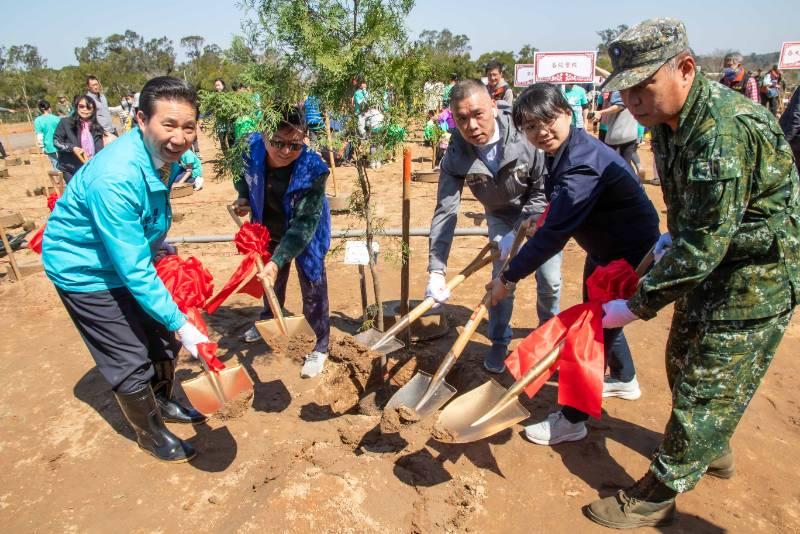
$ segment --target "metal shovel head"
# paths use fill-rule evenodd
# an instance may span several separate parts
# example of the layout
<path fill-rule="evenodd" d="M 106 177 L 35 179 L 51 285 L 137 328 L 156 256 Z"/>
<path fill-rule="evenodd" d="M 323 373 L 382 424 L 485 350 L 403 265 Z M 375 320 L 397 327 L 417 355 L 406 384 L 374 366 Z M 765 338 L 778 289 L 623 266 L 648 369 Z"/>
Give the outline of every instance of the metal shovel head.
<path fill-rule="evenodd" d="M 300 335 L 315 337 L 315 333 L 306 319 L 301 315 L 296 317 L 284 317 L 285 323 L 288 331 L 287 334 L 288 337 L 294 337 Z M 272 338 L 284 336 L 280 323 L 277 319 L 269 319 L 267 320 L 258 321 L 254 324 L 262 337 L 266 340 Z"/>
<path fill-rule="evenodd" d="M 384 333 L 374 328 L 371 328 L 353 337 L 360 344 L 367 347 L 371 350 L 378 353 L 386 355 L 403 348 L 405 344 L 395 337 L 391 337 L 379 346 L 373 348 L 374 345 L 379 342 L 384 335 Z"/>
<path fill-rule="evenodd" d="M 204 372 L 194 378 L 182 382 L 182 386 L 188 399 L 194 408 L 205 415 L 210 415 L 218 411 L 228 401 L 239 398 L 244 392 L 253 391 L 254 386 L 250 377 L 241 365 L 233 365 L 220 370 L 215 377 L 210 376 L 210 372 Z"/>
<path fill-rule="evenodd" d="M 404 385 L 392 396 L 386 406 L 387 409 L 398 408 L 401 406 L 405 406 L 414 410 L 420 418 L 424 418 L 436 412 L 456 394 L 457 390 L 452 386 L 443 381 L 424 402 L 421 402 L 431 382 L 432 378 L 431 374 L 419 371 Z"/>
<path fill-rule="evenodd" d="M 473 424 L 495 406 L 508 390 L 493 380 L 491 380 L 461 396 L 450 403 L 440 414 L 437 425 L 439 432 L 435 432 L 433 436 L 442 441 L 457 443 L 466 443 L 476 441 L 493 435 L 527 418 L 530 414 L 519 401 L 515 400 L 493 417 L 478 425 Z"/>

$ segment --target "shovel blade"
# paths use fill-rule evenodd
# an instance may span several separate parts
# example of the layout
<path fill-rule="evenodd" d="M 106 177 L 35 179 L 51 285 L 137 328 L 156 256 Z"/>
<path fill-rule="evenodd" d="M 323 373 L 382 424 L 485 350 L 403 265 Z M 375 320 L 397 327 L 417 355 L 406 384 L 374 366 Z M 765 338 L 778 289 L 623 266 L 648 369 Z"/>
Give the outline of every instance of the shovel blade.
<path fill-rule="evenodd" d="M 454 396 L 456 392 L 455 388 L 445 382 L 439 384 L 425 402 L 421 402 L 431 382 L 432 376 L 421 371 L 416 374 L 402 387 L 392 396 L 386 406 L 387 409 L 396 408 L 401 406 L 405 406 L 414 410 L 418 414 L 420 418 L 424 418 L 436 412 Z"/>
<path fill-rule="evenodd" d="M 391 353 L 404 347 L 404 343 L 395 337 L 390 338 L 379 346 L 374 348 L 374 345 L 383 337 L 384 333 L 376 329 L 372 328 L 353 337 L 360 344 L 367 347 L 371 350 L 378 353 L 386 355 Z"/>
<path fill-rule="evenodd" d="M 188 399 L 194 408 L 205 415 L 211 415 L 221 409 L 226 401 L 238 398 L 242 393 L 253 390 L 253 383 L 246 371 L 241 365 L 234 365 L 220 370 L 215 381 L 206 371 L 194 378 L 182 382 L 182 386 Z"/>
<path fill-rule="evenodd" d="M 452 401 L 439 415 L 438 426 L 443 431 L 443 441 L 448 441 L 454 443 L 467 443 L 489 437 L 529 417 L 530 413 L 516 399 L 493 417 L 478 425 L 473 424 L 494 407 L 503 396 L 508 391 L 492 379 L 482 385 Z"/>
<path fill-rule="evenodd" d="M 288 332 L 288 337 L 293 337 L 301 335 L 315 337 L 315 333 L 306 319 L 301 316 L 296 317 L 285 317 L 285 322 Z M 258 321 L 254 324 L 262 337 L 267 341 L 272 338 L 285 336 L 277 319 L 269 319 L 267 320 Z"/>

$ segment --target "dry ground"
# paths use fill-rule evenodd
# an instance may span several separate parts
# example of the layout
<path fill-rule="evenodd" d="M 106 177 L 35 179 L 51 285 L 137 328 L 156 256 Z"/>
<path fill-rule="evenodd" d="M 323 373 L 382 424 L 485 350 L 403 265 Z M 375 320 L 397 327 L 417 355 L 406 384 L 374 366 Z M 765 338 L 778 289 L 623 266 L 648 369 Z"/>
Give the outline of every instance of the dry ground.
<path fill-rule="evenodd" d="M 331 361 L 321 378 L 299 379 L 300 356 L 306 347 L 298 341 L 269 350 L 265 343 L 243 344 L 239 337 L 257 315 L 257 301 L 238 295 L 209 320 L 225 362 L 241 361 L 256 383 L 252 408 L 193 427 L 173 425 L 174 431 L 197 447 L 200 455 L 189 464 L 166 465 L 139 451 L 122 415 L 47 279 L 41 272 L 17 284 L 0 277 L 0 466 L 0 521 L 4 532 L 468 532 L 602 532 L 581 515 L 581 507 L 642 475 L 668 418 L 670 402 L 662 359 L 672 310 L 665 310 L 653 321 L 636 323 L 627 329 L 644 395 L 639 401 L 609 400 L 585 441 L 548 448 L 525 442 L 519 425 L 487 440 L 467 445 L 446 445 L 430 439 L 430 423 L 406 426 L 397 434 L 381 435 L 378 415 L 362 415 L 357 404 L 374 370 L 367 355 L 347 343 L 361 313 L 356 267 L 341 264 L 341 255 L 332 255 L 328 267 L 334 335 Z M 679 498 L 679 521 L 665 532 L 800 532 L 800 492 L 796 480 L 800 427 L 798 387 L 800 328 L 794 320 L 771 369 L 733 439 L 738 471 L 732 480 L 703 479 L 696 490 Z M 204 165 L 208 183 L 202 192 L 174 201 L 174 210 L 185 217 L 173 227 L 171 235 L 232 234 L 235 229 L 223 206 L 235 196 L 229 183 L 213 182 L 211 165 Z M 458 288 L 446 310 L 454 327 L 447 337 L 397 354 L 395 383 L 408 379 L 417 365 L 432 371 L 481 297 L 489 271 L 483 271 Z M 40 184 L 45 162 L 35 156 L 32 166 L 11 167 L 11 179 L 0 179 L 0 205 L 41 223 L 48 212 L 43 197 L 26 197 L 25 190 Z M 400 161 L 373 172 L 380 211 L 388 227 L 400 226 Z M 484 323 L 450 377 L 450 382 L 464 392 L 488 379 L 478 366 L 487 347 Z M 222 285 L 238 263 L 232 244 L 182 245 L 180 253 L 199 257 Z M 572 242 L 564 255 L 562 309 L 579 301 L 583 254 Z M 535 281 L 521 284 L 513 321 L 517 340 L 535 325 Z M 428 226 L 435 199 L 436 184 L 412 183 L 412 226 Z M 424 292 L 427 239 L 411 238 L 412 297 Z M 455 239 L 450 269 L 464 266 L 484 240 L 476 237 Z M 555 405 L 556 389 L 548 385 L 534 400 L 523 400 L 535 420 L 544 417 Z M 398 298 L 400 269 L 389 260 L 379 265 L 385 296 Z M 461 208 L 460 226 L 484 225 L 479 204 L 467 194 Z M 184 356 L 178 365 L 181 379 L 197 374 L 199 366 Z M 352 189 L 355 170 L 344 167 L 337 175 L 342 190 Z M 299 294 L 293 277 L 287 307 L 299 311 Z M 663 204 L 658 187 L 645 186 L 663 216 Z M 201 138 L 202 153 L 207 161 L 214 156 L 211 141 Z M 334 228 L 357 226 L 357 222 L 337 214 Z M 19 255 L 24 262 L 38 261 L 28 250 Z M 650 169 L 650 152 L 644 147 L 645 168 Z M 430 153 L 415 146 L 417 156 Z"/>

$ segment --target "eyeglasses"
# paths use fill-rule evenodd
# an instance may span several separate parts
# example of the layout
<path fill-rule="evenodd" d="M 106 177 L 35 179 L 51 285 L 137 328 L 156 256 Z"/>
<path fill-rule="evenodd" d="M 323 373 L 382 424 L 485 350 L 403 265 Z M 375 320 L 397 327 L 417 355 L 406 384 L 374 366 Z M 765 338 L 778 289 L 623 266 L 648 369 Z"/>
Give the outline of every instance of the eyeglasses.
<path fill-rule="evenodd" d="M 93 109 L 93 107 L 89 105 L 83 104 L 78 104 L 77 107 L 79 109 Z"/>
<path fill-rule="evenodd" d="M 546 131 L 551 132 L 554 128 L 557 119 L 553 119 L 545 122 L 537 121 L 529 121 L 523 125 L 523 130 L 527 133 L 538 134 L 539 132 Z"/>
<path fill-rule="evenodd" d="M 302 149 L 304 143 L 298 143 L 292 142 L 290 143 L 280 140 L 269 139 L 269 144 L 274 148 L 279 150 L 287 148 L 292 152 L 296 152 Z"/>

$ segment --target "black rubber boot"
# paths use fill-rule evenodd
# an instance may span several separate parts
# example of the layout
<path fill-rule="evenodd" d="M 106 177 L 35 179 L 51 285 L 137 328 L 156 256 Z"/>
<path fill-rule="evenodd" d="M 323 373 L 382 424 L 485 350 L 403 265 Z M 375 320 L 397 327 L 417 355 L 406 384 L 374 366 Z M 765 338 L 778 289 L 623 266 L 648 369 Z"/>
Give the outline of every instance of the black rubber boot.
<path fill-rule="evenodd" d="M 665 526 L 670 524 L 674 521 L 676 512 L 675 501 L 676 492 L 672 490 L 656 479 L 650 471 L 631 488 L 619 491 L 616 495 L 596 501 L 587 506 L 584 510 L 588 518 L 597 523 L 610 528 L 621 529 L 628 529 L 646 526 Z"/>
<path fill-rule="evenodd" d="M 155 373 L 152 383 L 153 389 L 158 407 L 165 422 L 191 424 L 198 424 L 206 421 L 207 417 L 193 408 L 184 407 L 172 398 L 175 373 L 175 362 L 172 360 L 152 362 Z"/>
<path fill-rule="evenodd" d="M 195 450 L 187 443 L 181 440 L 169 431 L 166 427 L 159 411 L 151 386 L 148 384 L 136 391 L 128 394 L 115 393 L 116 398 L 124 414 L 136 433 L 139 447 L 161 460 L 176 463 L 185 462 L 193 458 L 196 454 Z"/>

